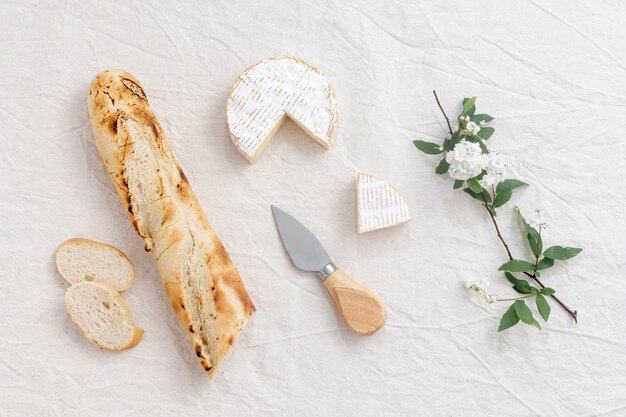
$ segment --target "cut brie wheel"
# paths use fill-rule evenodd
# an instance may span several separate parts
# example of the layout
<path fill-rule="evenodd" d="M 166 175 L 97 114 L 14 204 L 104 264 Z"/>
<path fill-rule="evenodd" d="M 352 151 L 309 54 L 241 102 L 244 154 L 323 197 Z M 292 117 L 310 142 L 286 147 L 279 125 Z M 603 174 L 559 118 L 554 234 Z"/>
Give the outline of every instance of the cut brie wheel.
<path fill-rule="evenodd" d="M 398 225 L 412 219 L 407 202 L 397 190 L 387 182 L 363 173 L 359 173 L 357 179 L 357 232 L 362 233 Z"/>
<path fill-rule="evenodd" d="M 238 77 L 230 91 L 227 103 L 227 123 L 232 141 L 240 152 L 250 163 L 254 163 L 268 143 L 287 117 L 291 119 L 322 146 L 328 149 L 333 140 L 337 118 L 337 111 L 334 91 L 328 79 L 316 68 L 295 57 L 286 56 L 266 59 L 248 68 Z"/>

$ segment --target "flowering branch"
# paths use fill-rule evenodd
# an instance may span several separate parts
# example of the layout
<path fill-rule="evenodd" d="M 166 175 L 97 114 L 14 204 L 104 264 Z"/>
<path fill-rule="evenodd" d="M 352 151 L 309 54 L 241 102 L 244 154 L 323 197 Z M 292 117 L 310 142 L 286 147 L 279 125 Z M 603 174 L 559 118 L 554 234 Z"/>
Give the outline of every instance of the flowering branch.
<path fill-rule="evenodd" d="M 509 260 L 514 260 L 510 250 L 508 245 L 501 234 L 496 220 L 489 207 L 483 191 L 483 196 L 484 206 L 489 214 L 499 239 L 503 245 L 507 253 Z M 570 314 L 577 324 L 577 311 L 572 309 L 567 306 L 556 296 L 553 294 L 549 296 L 554 299 L 562 308 L 566 310 L 568 314 Z M 542 289 L 547 287 L 533 274 L 527 272 L 523 272 L 523 274 L 534 280 Z M 535 265 L 535 270 L 538 263 L 539 254 L 535 253 L 536 260 Z M 509 299 L 498 299 L 498 301 L 504 301 Z"/>
<path fill-rule="evenodd" d="M 562 261 L 572 258 L 580 253 L 583 249 L 571 247 L 553 246 L 543 251 L 542 231 L 546 229 L 546 224 L 539 219 L 539 210 L 536 211 L 535 218 L 527 221 L 519 210 L 515 207 L 525 235 L 534 258 L 532 262 L 515 259 L 498 226 L 496 209 L 507 203 L 512 196 L 513 190 L 528 184 L 515 179 L 504 179 L 504 169 L 506 165 L 499 155 L 489 149 L 486 142 L 495 132 L 495 128 L 484 126 L 494 118 L 486 114 L 475 114 L 476 97 L 466 98 L 463 102 L 463 109 L 457 119 L 458 123 L 453 128 L 440 102 L 435 90 L 432 91 L 448 126 L 450 137 L 445 138 L 442 146 L 429 142 L 417 140 L 413 144 L 424 153 L 433 155 L 445 154 L 435 170 L 438 175 L 447 173 L 455 180 L 453 188 L 457 189 L 467 185 L 463 190 L 472 197 L 480 201 L 489 214 L 499 239 L 507 253 L 508 261 L 498 268 L 512 285 L 513 289 L 522 295 L 517 297 L 499 298 L 487 291 L 488 281 L 478 283 L 471 281 L 466 283 L 466 288 L 487 302 L 514 301 L 502 317 L 498 331 L 503 331 L 521 322 L 541 328 L 524 299 L 534 297 L 537 309 L 543 320 L 547 321 L 551 311 L 550 306 L 545 297 L 550 297 L 560 305 L 577 323 L 577 311 L 570 308 L 554 295 L 555 290 L 544 285 L 540 280 L 540 272 L 553 266 L 556 260 Z M 540 288 L 533 287 L 527 280 L 516 277 L 514 273 L 521 273 L 536 282 Z"/>
<path fill-rule="evenodd" d="M 567 311 L 567 312 L 574 320 L 577 324 L 577 310 L 575 310 L 569 307 L 562 302 L 556 295 L 553 294 L 549 296 L 554 299 L 563 309 Z M 542 289 L 547 288 L 539 279 L 538 277 L 533 274 L 527 273 L 529 272 L 524 272 L 524 276 L 525 275 L 533 279 Z"/>

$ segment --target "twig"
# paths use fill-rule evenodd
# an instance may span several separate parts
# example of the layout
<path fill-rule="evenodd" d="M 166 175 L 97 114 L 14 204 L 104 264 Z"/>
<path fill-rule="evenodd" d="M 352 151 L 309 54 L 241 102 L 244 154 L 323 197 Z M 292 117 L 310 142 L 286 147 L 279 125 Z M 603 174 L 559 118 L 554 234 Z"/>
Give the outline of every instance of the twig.
<path fill-rule="evenodd" d="M 509 260 L 514 259 L 508 245 L 504 239 L 501 233 L 495 217 L 489 207 L 486 197 L 486 193 L 483 189 L 481 196 L 484 204 L 483 205 L 487 211 L 491 219 L 499 239 L 506 250 Z M 577 324 L 577 311 L 572 309 L 563 303 L 559 298 L 554 295 L 549 296 L 554 299 L 575 321 Z M 438 105 L 446 121 L 449 129 L 451 135 L 452 131 L 449 120 L 444 110 L 441 105 L 435 90 L 432 90 Z M 540 281 L 536 275 L 524 272 L 524 274 L 535 281 L 541 288 L 545 288 L 544 284 Z"/>
<path fill-rule="evenodd" d="M 577 311 L 572 309 L 563 303 L 559 298 L 554 295 L 550 296 L 564 309 L 572 316 L 576 323 L 577 323 Z M 545 286 L 536 276 L 536 275 L 525 272 L 523 274 L 533 279 L 541 288 L 545 288 Z"/>
<path fill-rule="evenodd" d="M 512 254 L 508 245 L 501 234 L 499 227 L 495 218 L 489 207 L 488 203 L 486 199 L 486 193 L 483 189 L 483 191 L 481 194 L 484 204 L 484 206 L 489 214 L 494 226 L 497 233 L 497 235 L 499 239 L 502 243 L 506 251 L 510 261 L 511 260 L 514 259 L 513 258 Z"/>
<path fill-rule="evenodd" d="M 449 133 L 452 135 L 453 133 L 451 125 L 449 119 L 444 110 L 441 104 L 437 95 L 436 90 L 433 90 L 433 93 L 435 97 L 437 103 L 446 121 L 447 125 L 449 129 Z"/>
<path fill-rule="evenodd" d="M 515 301 L 521 299 L 527 298 L 537 295 L 535 294 L 528 294 L 523 296 L 512 298 L 496 298 L 496 301 Z"/>
<path fill-rule="evenodd" d="M 510 260 L 514 259 L 508 246 L 501 234 L 496 220 L 488 205 L 485 194 L 485 191 L 483 190 L 482 196 L 485 208 L 489 214 L 495 228 L 497 234 L 505 249 Z M 577 311 L 570 308 L 563 303 L 559 298 L 554 295 L 550 295 L 554 300 L 572 316 L 577 324 Z M 546 288 L 543 284 L 535 275 L 524 272 L 524 274 L 536 281 L 542 288 Z"/>

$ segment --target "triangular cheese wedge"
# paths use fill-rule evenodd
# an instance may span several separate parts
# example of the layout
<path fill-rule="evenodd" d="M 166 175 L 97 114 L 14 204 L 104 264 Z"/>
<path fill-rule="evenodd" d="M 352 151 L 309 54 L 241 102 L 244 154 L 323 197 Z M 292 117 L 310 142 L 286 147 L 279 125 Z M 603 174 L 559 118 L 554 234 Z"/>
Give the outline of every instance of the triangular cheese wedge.
<path fill-rule="evenodd" d="M 357 231 L 361 233 L 393 226 L 409 221 L 412 219 L 407 202 L 397 190 L 387 182 L 363 173 L 359 173 L 357 179 Z"/>
<path fill-rule="evenodd" d="M 322 146 L 327 149 L 333 141 L 337 116 L 337 111 L 334 91 L 329 81 L 320 71 L 298 58 L 286 56 L 266 59 L 248 68 L 238 77 L 230 91 L 227 103 L 227 123 L 232 141 L 240 152 L 250 163 L 254 163 L 286 118 L 289 117 Z"/>

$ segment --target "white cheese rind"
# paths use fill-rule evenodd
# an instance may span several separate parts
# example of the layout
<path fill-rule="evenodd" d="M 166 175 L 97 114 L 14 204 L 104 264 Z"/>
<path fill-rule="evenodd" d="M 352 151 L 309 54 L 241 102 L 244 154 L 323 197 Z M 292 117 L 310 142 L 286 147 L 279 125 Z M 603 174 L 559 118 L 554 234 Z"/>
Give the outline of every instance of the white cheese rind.
<path fill-rule="evenodd" d="M 357 177 L 357 232 L 362 233 L 398 225 L 402 223 L 410 221 L 412 217 L 407 202 L 397 190 L 387 182 L 363 173 L 359 173 Z"/>
<path fill-rule="evenodd" d="M 238 78 L 231 89 L 227 103 L 227 122 L 231 138 L 236 147 L 249 162 L 254 163 L 269 141 L 286 117 L 290 118 L 322 146 L 327 149 L 333 141 L 337 119 L 337 109 L 334 91 L 329 81 L 320 71 L 298 58 L 287 56 L 266 59 L 248 68 Z"/>

